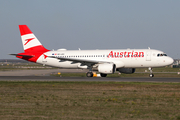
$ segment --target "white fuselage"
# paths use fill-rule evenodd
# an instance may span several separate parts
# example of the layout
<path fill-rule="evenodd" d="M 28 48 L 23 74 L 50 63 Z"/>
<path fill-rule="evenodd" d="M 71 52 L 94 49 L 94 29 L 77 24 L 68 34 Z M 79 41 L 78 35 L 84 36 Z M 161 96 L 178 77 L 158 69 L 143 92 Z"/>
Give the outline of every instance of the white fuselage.
<path fill-rule="evenodd" d="M 173 59 L 167 56 L 162 51 L 150 49 L 114 49 L 112 50 L 65 50 L 49 51 L 45 53 L 38 58 L 37 63 L 38 63 L 50 66 L 62 68 L 75 68 L 73 69 L 82 68 L 87 68 L 87 66 L 86 65 L 82 66 L 81 63 L 65 60 L 61 60 L 49 57 L 46 56 L 52 56 L 62 58 L 70 58 L 82 60 L 90 60 L 104 62 L 114 63 L 116 66 L 116 68 L 132 68 L 151 67 L 161 67 L 169 65 L 173 63 Z"/>

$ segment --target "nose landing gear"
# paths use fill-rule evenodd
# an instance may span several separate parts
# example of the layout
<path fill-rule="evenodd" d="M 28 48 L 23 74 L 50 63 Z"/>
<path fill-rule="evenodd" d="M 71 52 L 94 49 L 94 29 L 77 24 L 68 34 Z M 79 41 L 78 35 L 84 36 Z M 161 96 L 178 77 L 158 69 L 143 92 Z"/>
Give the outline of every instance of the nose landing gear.
<path fill-rule="evenodd" d="M 154 74 L 152 72 L 152 68 L 150 67 L 149 66 L 149 70 L 150 72 L 149 77 L 152 77 L 150 78 L 154 77 Z"/>

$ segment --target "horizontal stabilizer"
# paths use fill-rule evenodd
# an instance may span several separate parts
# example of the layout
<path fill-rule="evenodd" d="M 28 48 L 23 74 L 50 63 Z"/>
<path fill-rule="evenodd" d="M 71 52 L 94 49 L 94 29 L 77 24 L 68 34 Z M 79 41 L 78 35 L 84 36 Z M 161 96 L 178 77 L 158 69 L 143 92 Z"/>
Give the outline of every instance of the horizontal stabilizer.
<path fill-rule="evenodd" d="M 8 54 L 11 55 L 17 56 L 28 57 L 35 57 L 32 55 L 25 55 L 13 54 Z"/>

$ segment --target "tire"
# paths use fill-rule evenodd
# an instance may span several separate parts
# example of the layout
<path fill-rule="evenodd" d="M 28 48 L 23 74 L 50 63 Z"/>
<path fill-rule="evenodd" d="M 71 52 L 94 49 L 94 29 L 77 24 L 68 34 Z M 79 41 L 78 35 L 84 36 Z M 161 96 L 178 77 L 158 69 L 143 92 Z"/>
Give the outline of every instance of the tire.
<path fill-rule="evenodd" d="M 108 75 L 106 74 L 100 73 L 101 77 L 106 77 Z"/>
<path fill-rule="evenodd" d="M 151 78 L 154 77 L 154 74 L 149 74 L 150 79 Z"/>
<path fill-rule="evenodd" d="M 93 77 L 93 73 L 91 72 L 87 72 L 86 76 L 89 77 Z"/>

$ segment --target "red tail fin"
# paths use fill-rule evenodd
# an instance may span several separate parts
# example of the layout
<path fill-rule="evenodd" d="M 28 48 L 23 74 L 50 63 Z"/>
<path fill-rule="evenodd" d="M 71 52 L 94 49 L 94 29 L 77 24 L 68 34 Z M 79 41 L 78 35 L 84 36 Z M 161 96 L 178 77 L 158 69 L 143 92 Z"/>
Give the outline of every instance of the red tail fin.
<path fill-rule="evenodd" d="M 27 52 L 45 52 L 50 51 L 45 48 L 43 46 L 32 32 L 28 27 L 27 25 L 19 25 L 20 32 L 23 45 L 24 51 Z"/>

